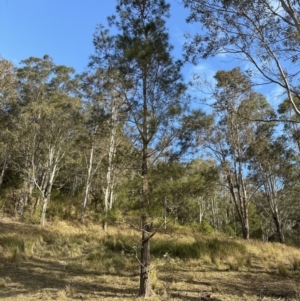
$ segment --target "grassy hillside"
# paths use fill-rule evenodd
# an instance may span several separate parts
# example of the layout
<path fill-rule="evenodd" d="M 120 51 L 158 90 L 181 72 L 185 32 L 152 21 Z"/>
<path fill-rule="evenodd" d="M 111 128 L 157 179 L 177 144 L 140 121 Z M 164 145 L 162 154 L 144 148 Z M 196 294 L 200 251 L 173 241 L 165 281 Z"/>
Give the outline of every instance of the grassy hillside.
<path fill-rule="evenodd" d="M 138 232 L 124 225 L 108 229 L 107 233 L 103 232 L 100 226 L 91 224 L 86 226 L 61 222 L 43 227 L 25 224 L 3 218 L 0 222 L 0 300 L 7 300 L 118 300 L 137 300 L 139 277 L 138 253 L 140 236 Z M 186 300 L 190 301 L 203 300 L 300 300 L 300 250 L 278 244 L 255 241 L 246 242 L 216 235 L 205 236 L 184 228 L 177 228 L 158 234 L 154 237 L 152 245 L 152 264 L 151 277 L 156 295 L 152 300 Z"/>

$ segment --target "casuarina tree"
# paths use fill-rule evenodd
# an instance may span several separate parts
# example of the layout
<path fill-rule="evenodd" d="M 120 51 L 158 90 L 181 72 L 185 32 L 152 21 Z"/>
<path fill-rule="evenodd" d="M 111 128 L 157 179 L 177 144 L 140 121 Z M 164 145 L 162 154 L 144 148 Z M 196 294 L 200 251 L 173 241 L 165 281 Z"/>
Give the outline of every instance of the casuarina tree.
<path fill-rule="evenodd" d="M 186 88 L 182 81 L 180 70 L 182 66 L 181 60 L 174 62 L 171 55 L 172 47 L 169 43 L 169 37 L 165 27 L 165 20 L 169 15 L 169 5 L 163 0 L 119 0 L 116 9 L 119 17 L 113 16 L 108 18 L 109 26 L 117 30 L 118 34 L 112 35 L 103 26 L 99 25 L 94 37 L 95 54 L 91 56 L 90 67 L 99 68 L 115 69 L 119 73 L 121 81 L 119 92 L 125 100 L 123 107 L 127 112 L 128 118 L 124 126 L 125 133 L 138 153 L 136 167 L 140 176 L 140 201 L 139 206 L 140 216 L 139 229 L 142 233 L 140 263 L 140 282 L 139 295 L 147 297 L 153 294 L 149 276 L 150 268 L 150 241 L 158 229 L 153 226 L 150 212 L 152 201 L 149 186 L 149 173 L 154 163 L 167 149 L 180 131 L 180 120 L 185 108 L 185 92 Z"/>

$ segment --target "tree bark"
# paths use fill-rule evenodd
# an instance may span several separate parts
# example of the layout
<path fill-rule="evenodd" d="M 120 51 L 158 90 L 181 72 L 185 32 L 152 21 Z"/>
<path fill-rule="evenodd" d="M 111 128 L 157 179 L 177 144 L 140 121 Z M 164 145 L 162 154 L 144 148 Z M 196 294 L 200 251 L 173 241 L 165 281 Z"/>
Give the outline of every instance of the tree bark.
<path fill-rule="evenodd" d="M 151 283 L 150 272 L 150 242 L 152 227 L 152 225 L 149 225 L 147 221 L 147 216 L 143 214 L 142 219 L 142 237 L 141 254 L 140 275 L 140 281 L 139 296 L 143 296 L 146 298 L 152 296 L 153 294 Z"/>
<path fill-rule="evenodd" d="M 93 160 L 94 147 L 92 144 L 90 155 L 90 157 L 88 171 L 86 183 L 85 193 L 82 207 L 81 222 L 83 224 L 84 224 L 86 211 L 88 200 L 89 191 L 90 189 L 91 179 Z"/>
<path fill-rule="evenodd" d="M 3 182 L 4 176 L 8 161 L 8 157 L 7 155 L 3 163 L 1 172 L 0 177 L 0 188 Z"/>
<path fill-rule="evenodd" d="M 43 205 L 41 217 L 41 225 L 44 226 L 45 222 L 46 212 L 48 204 L 50 200 L 52 189 L 53 184 L 56 173 L 57 167 L 57 162 L 59 161 L 58 159 L 56 163 L 53 163 L 54 152 L 52 151 L 50 151 L 49 161 L 50 171 L 49 169 L 48 183 L 45 183 L 46 188 L 41 191 L 42 192 L 43 200 Z M 58 152 L 56 160 L 57 159 L 59 158 L 59 152 Z"/>
<path fill-rule="evenodd" d="M 111 123 L 111 127 L 110 140 L 108 156 L 108 167 L 106 177 L 106 183 L 107 185 L 105 190 L 104 201 L 104 205 L 105 219 L 103 223 L 103 230 L 106 231 L 107 229 L 107 221 L 108 211 L 112 208 L 113 196 L 113 161 L 115 153 L 116 147 L 116 140 L 115 142 L 116 136 L 116 131 L 117 111 L 116 104 L 114 104 L 112 108 Z"/>
<path fill-rule="evenodd" d="M 143 74 L 143 124 L 141 136 L 143 142 L 142 155 L 142 185 L 141 208 L 141 227 L 142 233 L 141 252 L 140 275 L 140 283 L 139 296 L 149 297 L 153 294 L 149 272 L 150 272 L 150 240 L 152 236 L 152 225 L 149 224 L 148 217 L 149 219 L 147 210 L 150 204 L 149 197 L 148 169 L 148 145 L 149 141 L 148 132 L 148 116 L 147 93 L 147 68 L 145 68 Z"/>
<path fill-rule="evenodd" d="M 279 216 L 277 216 L 277 215 L 273 213 L 273 217 L 277 232 L 280 243 L 284 244 L 285 242 L 284 232 L 283 231 L 281 222 L 279 218 Z"/>
<path fill-rule="evenodd" d="M 237 211 L 240 222 L 242 229 L 243 238 L 247 241 L 250 237 L 249 223 L 248 208 L 248 204 L 244 196 L 242 197 L 240 193 L 235 193 L 234 189 L 234 185 L 232 181 L 231 175 L 227 175 L 227 179 L 229 187 L 229 190 L 233 200 L 233 202 Z"/>

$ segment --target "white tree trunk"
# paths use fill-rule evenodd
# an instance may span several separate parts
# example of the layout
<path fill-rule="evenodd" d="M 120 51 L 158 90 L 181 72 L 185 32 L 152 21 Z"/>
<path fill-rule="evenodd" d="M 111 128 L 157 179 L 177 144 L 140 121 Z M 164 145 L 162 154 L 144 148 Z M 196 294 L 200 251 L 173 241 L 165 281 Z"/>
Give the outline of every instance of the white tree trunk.
<path fill-rule="evenodd" d="M 104 194 L 104 206 L 105 218 L 103 224 L 103 228 L 106 232 L 107 226 L 107 221 L 106 219 L 108 215 L 108 211 L 112 208 L 113 203 L 114 185 L 113 164 L 114 154 L 115 156 L 116 144 L 116 131 L 117 111 L 116 104 L 114 104 L 112 108 L 111 128 L 110 139 L 108 157 L 108 167 L 106 177 L 106 186 Z"/>
<path fill-rule="evenodd" d="M 8 161 L 8 156 L 6 156 L 2 166 L 2 168 L 0 176 L 0 188 L 3 182 L 4 176 Z"/>
<path fill-rule="evenodd" d="M 60 155 L 60 149 L 59 146 L 57 152 L 54 147 L 49 147 L 49 153 L 47 171 L 45 177 L 44 184 L 43 188 L 37 184 L 37 181 L 35 182 L 38 189 L 41 191 L 43 200 L 43 205 L 41 217 L 41 221 L 40 222 L 43 227 L 45 223 L 46 213 L 47 207 L 50 200 L 53 185 L 59 161 L 62 159 L 63 155 Z"/>
<path fill-rule="evenodd" d="M 88 197 L 90 188 L 92 171 L 93 159 L 94 149 L 94 145 L 92 145 L 90 155 L 90 157 L 88 171 L 86 183 L 85 193 L 83 203 L 81 219 L 81 223 L 84 224 L 85 219 L 85 215 L 88 201 Z"/>
<path fill-rule="evenodd" d="M 50 173 L 49 177 L 49 181 L 45 191 L 43 191 L 43 205 L 41 219 L 41 224 L 43 227 L 45 223 L 46 213 L 47 207 L 50 200 L 52 189 L 53 184 L 56 172 L 57 166 L 57 164 L 56 163 L 53 167 L 52 171 Z"/>

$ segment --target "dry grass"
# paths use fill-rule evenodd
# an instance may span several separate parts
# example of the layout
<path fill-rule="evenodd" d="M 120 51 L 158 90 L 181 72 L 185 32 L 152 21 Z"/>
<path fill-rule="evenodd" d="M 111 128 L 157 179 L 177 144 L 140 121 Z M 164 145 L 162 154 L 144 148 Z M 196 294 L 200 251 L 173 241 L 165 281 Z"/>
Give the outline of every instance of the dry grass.
<path fill-rule="evenodd" d="M 139 283 L 139 270 L 138 259 L 140 234 L 124 225 L 110 228 L 105 233 L 99 225 L 91 224 L 85 226 L 75 223 L 57 222 L 44 227 L 29 225 L 6 219 L 0 222 L 0 299 L 13 301 L 36 300 L 140 300 L 136 297 Z M 247 301 L 262 300 L 300 300 L 300 250 L 278 244 L 255 241 L 246 242 L 241 240 L 233 240 L 219 235 L 202 236 L 180 227 L 175 232 L 157 234 L 153 240 L 152 247 L 153 253 L 150 277 L 156 294 L 151 300 L 168 300 L 172 301 L 181 300 L 194 301 L 198 300 L 225 301 L 243 300 Z"/>

